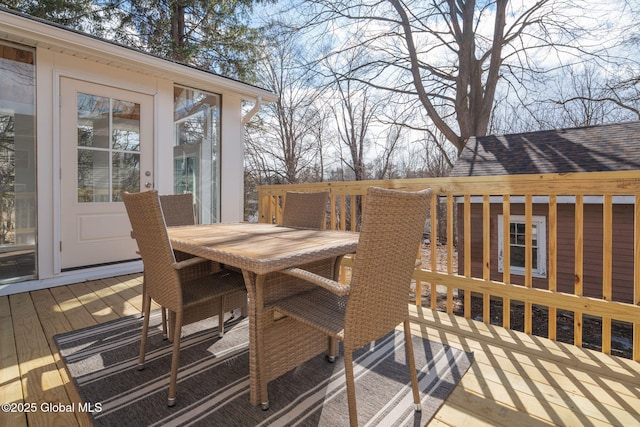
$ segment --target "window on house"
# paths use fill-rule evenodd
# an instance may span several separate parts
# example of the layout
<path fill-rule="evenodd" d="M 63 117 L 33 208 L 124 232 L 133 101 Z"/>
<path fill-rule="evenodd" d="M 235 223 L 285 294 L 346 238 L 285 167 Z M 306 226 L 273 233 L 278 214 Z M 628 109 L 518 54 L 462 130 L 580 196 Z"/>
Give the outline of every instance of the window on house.
<path fill-rule="evenodd" d="M 194 200 L 198 222 L 203 224 L 219 222 L 220 180 L 220 114 L 221 96 L 193 89 L 175 86 L 174 91 L 174 159 L 173 163 L 174 173 L 174 194 L 190 193 L 194 194 Z"/>
<path fill-rule="evenodd" d="M 510 270 L 512 274 L 517 274 L 524 275 L 525 271 L 526 239 L 526 221 L 524 216 L 520 215 L 513 215 L 510 217 L 509 230 L 510 256 Z M 535 277 L 546 277 L 546 218 L 542 216 L 532 216 L 532 275 Z M 504 272 L 504 243 L 503 216 L 498 214 L 498 271 Z"/>
<path fill-rule="evenodd" d="M 35 89 L 35 52 L 32 48 L 23 47 L 0 41 L 0 284 L 16 282 L 31 279 L 37 276 L 36 246 L 37 240 L 36 202 L 37 198 L 36 176 Z"/>

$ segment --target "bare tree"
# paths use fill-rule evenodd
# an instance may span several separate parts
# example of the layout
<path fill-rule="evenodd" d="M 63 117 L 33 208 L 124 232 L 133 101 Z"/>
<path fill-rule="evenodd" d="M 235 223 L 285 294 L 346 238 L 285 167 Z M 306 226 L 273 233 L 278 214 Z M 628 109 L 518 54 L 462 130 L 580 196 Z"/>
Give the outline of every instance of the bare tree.
<path fill-rule="evenodd" d="M 558 92 L 559 98 L 551 101 L 560 106 L 562 113 L 558 115 L 564 119 L 563 125 L 574 126 L 592 126 L 614 121 L 639 120 L 640 116 L 637 99 L 633 102 L 634 93 L 637 89 L 636 84 L 627 85 L 626 82 L 617 82 L 610 84 L 605 77 L 598 75 L 597 71 L 590 67 L 577 71 L 571 69 L 569 73 L 570 85 L 560 85 Z"/>
<path fill-rule="evenodd" d="M 260 174 L 274 182 L 293 183 L 316 178 L 318 174 L 315 164 L 318 159 L 317 154 L 322 151 L 318 141 L 322 134 L 322 129 L 325 124 L 324 113 L 316 104 L 321 92 L 313 82 L 314 76 L 312 71 L 303 66 L 307 62 L 303 59 L 301 47 L 296 44 L 295 38 L 284 31 L 274 37 L 274 42 L 257 71 L 258 81 L 260 85 L 275 92 L 278 96 L 277 102 L 264 105 L 258 117 L 261 121 L 253 123 L 254 129 L 259 125 L 260 134 L 250 134 L 247 140 L 247 155 L 252 167 L 261 170 Z"/>
<path fill-rule="evenodd" d="M 403 141 L 403 127 L 397 124 L 390 124 L 384 131 L 382 135 L 382 141 L 375 143 L 379 146 L 380 151 L 373 161 L 372 170 L 374 179 L 398 179 L 400 177 L 395 158 Z"/>
<path fill-rule="evenodd" d="M 365 164 L 366 166 L 365 151 L 367 146 L 370 141 L 369 136 L 370 127 L 379 107 L 370 94 L 370 88 L 365 85 L 358 84 L 352 80 L 341 80 L 336 77 L 335 86 L 337 101 L 333 108 L 340 144 L 340 157 L 341 163 L 349 168 L 353 172 L 355 180 L 363 180 L 367 179 Z M 342 155 L 342 147 L 348 151 L 348 156 Z"/>
<path fill-rule="evenodd" d="M 612 77 L 601 70 L 589 64 L 580 64 L 568 68 L 553 81 L 548 83 L 548 87 L 530 101 L 526 103 L 521 100 L 514 102 L 506 97 L 501 97 L 496 100 L 490 128 L 492 133 L 515 133 L 557 128 L 593 126 L 609 123 L 636 120 L 640 119 L 640 99 L 638 92 L 637 79 L 620 80 L 619 76 Z"/>
<path fill-rule="evenodd" d="M 640 6 L 637 1 L 622 0 L 615 6 L 619 11 L 615 20 L 607 21 L 607 27 L 615 35 L 612 51 L 617 51 L 617 55 L 612 54 L 607 68 L 598 68 L 592 64 L 580 64 L 570 68 L 566 77 L 570 84 L 558 84 L 558 96 L 551 101 L 560 106 L 565 123 L 572 126 L 595 125 L 610 122 L 636 120 L 640 120 L 640 81 L 638 47 L 640 36 L 637 21 L 640 16 Z"/>
<path fill-rule="evenodd" d="M 362 1 L 309 0 L 303 13 L 310 17 L 304 25 L 330 25 L 332 30 L 327 32 L 340 40 L 326 56 L 339 56 L 349 52 L 366 50 L 371 58 L 357 69 L 361 82 L 376 88 L 415 97 L 426 114 L 425 120 L 416 126 L 444 135 L 445 140 L 435 139 L 444 155 L 449 155 L 446 146 L 450 142 L 460 153 L 469 137 L 487 135 L 500 83 L 520 87 L 527 83 L 528 76 L 564 66 L 563 62 L 586 56 L 597 47 L 577 44 L 576 40 L 593 29 L 584 27 L 585 19 L 575 20 L 575 9 L 581 7 L 581 0 L 540 0 L 528 2 L 456 0 L 410 0 Z M 597 25 L 594 18 L 590 24 Z"/>

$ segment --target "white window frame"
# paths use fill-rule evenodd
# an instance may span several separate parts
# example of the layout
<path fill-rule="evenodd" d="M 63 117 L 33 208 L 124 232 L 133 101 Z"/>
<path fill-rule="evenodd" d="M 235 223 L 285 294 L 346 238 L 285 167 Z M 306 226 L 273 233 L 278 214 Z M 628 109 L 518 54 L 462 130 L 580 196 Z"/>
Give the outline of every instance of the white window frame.
<path fill-rule="evenodd" d="M 537 226 L 537 268 L 532 268 L 532 277 L 547 278 L 547 259 L 546 224 L 546 217 L 542 216 L 532 216 L 532 225 Z M 504 264 L 504 219 L 503 215 L 499 214 L 497 227 L 498 231 L 498 271 L 503 273 L 504 269 L 503 262 Z M 524 215 L 510 215 L 510 224 L 517 223 L 526 223 L 526 219 Z M 517 266 L 511 266 L 510 271 L 512 274 L 525 275 L 525 268 Z"/>

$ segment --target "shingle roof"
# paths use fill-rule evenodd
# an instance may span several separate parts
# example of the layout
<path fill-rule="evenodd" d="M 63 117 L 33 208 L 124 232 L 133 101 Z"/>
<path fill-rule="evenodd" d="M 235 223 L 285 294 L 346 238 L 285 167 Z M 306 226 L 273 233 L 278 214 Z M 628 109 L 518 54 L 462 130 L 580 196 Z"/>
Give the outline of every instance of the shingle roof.
<path fill-rule="evenodd" d="M 470 138 L 449 176 L 477 176 L 607 171 L 630 170 L 640 170 L 640 121 L 588 127 L 560 129 L 508 135 L 499 135 Z"/>

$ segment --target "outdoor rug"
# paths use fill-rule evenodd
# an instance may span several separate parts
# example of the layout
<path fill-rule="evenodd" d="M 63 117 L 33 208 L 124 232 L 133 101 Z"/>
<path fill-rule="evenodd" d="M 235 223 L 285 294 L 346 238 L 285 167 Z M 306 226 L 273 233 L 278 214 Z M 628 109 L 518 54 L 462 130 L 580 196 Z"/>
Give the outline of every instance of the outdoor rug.
<path fill-rule="evenodd" d="M 329 363 L 320 355 L 277 379 L 269 383 L 270 408 L 267 412 L 249 404 L 248 353 L 248 319 L 229 319 L 225 325 L 226 332 L 223 338 L 218 338 L 216 318 L 189 325 L 183 330 L 176 405 L 170 409 L 166 404 L 172 345 L 161 336 L 159 310 L 151 314 L 145 370 L 137 371 L 137 365 L 142 319 L 134 316 L 55 336 L 59 351 L 83 399 L 81 410 L 93 409 L 91 415 L 95 426 L 144 426 L 153 425 L 250 426 L 265 425 L 338 426 L 349 425 L 343 360 L 340 356 L 334 364 Z M 414 412 L 409 376 L 405 361 L 403 332 L 396 331 L 354 354 L 357 404 L 360 425 L 424 425 L 433 415 L 466 371 L 473 359 L 472 354 L 413 336 L 413 341 L 422 399 L 422 412 Z"/>

